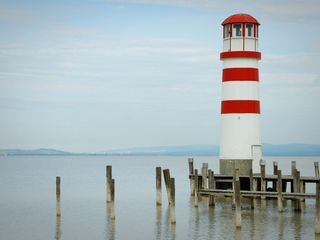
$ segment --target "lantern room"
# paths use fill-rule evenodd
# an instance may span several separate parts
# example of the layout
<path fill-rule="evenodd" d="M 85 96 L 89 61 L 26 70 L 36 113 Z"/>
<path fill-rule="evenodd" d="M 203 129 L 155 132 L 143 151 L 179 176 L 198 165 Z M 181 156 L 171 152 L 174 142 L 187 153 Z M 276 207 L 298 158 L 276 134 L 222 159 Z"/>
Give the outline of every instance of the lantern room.
<path fill-rule="evenodd" d="M 223 52 L 234 51 L 258 51 L 258 47 L 259 27 L 260 23 L 253 17 L 247 14 L 236 14 L 229 17 L 222 22 L 223 30 Z"/>

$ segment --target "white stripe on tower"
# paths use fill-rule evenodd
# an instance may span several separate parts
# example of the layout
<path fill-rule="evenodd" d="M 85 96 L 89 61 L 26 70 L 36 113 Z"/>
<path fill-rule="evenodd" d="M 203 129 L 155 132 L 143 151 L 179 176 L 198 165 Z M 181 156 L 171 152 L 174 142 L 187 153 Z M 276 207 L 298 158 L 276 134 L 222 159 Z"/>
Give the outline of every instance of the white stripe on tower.
<path fill-rule="evenodd" d="M 230 81 L 226 82 L 223 82 L 222 93 L 222 100 L 259 100 L 259 93 L 258 82 L 256 81 Z"/>
<path fill-rule="evenodd" d="M 223 69 L 228 68 L 257 68 L 258 70 L 258 63 L 257 59 L 249 58 L 231 58 L 227 59 L 224 59 L 223 62 Z"/>

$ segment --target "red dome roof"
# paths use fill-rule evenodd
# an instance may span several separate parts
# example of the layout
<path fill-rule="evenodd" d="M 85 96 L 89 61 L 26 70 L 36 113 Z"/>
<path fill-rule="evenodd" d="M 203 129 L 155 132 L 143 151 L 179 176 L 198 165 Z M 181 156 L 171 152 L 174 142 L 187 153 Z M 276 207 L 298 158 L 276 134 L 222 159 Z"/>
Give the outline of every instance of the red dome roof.
<path fill-rule="evenodd" d="M 260 25 L 260 24 L 255 18 L 248 14 L 235 14 L 225 19 L 222 23 L 222 25 L 225 25 L 231 23 L 251 23 Z"/>

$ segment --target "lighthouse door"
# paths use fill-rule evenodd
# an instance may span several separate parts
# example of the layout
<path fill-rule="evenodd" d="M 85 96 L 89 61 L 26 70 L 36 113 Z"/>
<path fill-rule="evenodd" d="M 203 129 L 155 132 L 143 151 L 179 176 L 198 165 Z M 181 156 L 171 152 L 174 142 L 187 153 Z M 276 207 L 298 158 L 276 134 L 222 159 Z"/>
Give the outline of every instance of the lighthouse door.
<path fill-rule="evenodd" d="M 254 173 L 258 173 L 260 170 L 260 162 L 262 159 L 262 150 L 261 145 L 252 145 L 252 158 L 253 162 L 252 163 L 253 171 Z"/>

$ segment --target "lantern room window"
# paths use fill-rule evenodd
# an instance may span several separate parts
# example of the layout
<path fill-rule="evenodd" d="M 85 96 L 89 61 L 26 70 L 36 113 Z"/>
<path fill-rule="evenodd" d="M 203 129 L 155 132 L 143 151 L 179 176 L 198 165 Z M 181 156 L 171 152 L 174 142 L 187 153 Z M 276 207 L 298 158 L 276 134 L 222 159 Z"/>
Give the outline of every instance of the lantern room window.
<path fill-rule="evenodd" d="M 225 38 L 229 38 L 230 36 L 230 24 L 226 24 L 224 28 L 224 36 Z"/>
<path fill-rule="evenodd" d="M 242 35 L 242 24 L 238 23 L 237 24 L 233 24 L 233 36 L 236 37 L 241 37 Z"/>
<path fill-rule="evenodd" d="M 254 28 L 253 24 L 249 23 L 248 22 L 245 26 L 245 36 L 250 37 L 254 37 Z"/>

